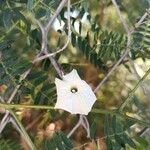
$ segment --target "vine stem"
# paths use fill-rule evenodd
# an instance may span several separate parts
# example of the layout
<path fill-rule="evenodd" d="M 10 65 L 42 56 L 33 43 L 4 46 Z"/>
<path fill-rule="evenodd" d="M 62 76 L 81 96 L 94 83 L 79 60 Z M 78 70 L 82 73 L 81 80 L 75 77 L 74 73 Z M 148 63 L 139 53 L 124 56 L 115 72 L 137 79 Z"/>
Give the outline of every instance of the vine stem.
<path fill-rule="evenodd" d="M 118 110 L 117 109 L 113 110 L 109 110 L 98 108 L 100 109 L 95 109 L 97 108 L 93 109 L 92 108 L 91 113 L 102 114 L 107 114 L 119 116 L 119 117 L 127 119 L 135 122 L 146 127 L 150 127 L 150 122 L 147 122 L 134 118 L 127 115 L 123 112 L 118 112 Z M 12 114 L 12 110 L 10 109 L 17 109 L 24 108 L 33 109 L 54 110 L 54 107 L 52 106 L 36 105 L 30 105 L 16 104 L 0 103 L 0 107 L 7 109 L 9 111 L 11 111 L 10 114 L 11 112 Z M 12 115 L 14 116 L 14 112 Z M 16 119 L 18 120 L 18 118 Z M 18 123 L 18 121 L 16 122 Z M 77 127 L 79 127 L 78 125 Z M 74 130 L 76 130 L 75 128 Z M 81 122 L 80 123 L 81 125 Z"/>

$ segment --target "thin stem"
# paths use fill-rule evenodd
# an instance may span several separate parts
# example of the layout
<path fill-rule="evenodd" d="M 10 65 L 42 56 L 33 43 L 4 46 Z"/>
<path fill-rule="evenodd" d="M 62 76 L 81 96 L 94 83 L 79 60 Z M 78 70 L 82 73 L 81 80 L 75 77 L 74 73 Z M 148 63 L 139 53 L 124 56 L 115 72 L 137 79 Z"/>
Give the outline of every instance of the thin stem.
<path fill-rule="evenodd" d="M 119 110 L 112 110 L 104 109 L 98 108 L 100 109 L 93 109 L 92 108 L 91 113 L 102 114 L 107 114 L 119 116 L 123 118 L 125 118 L 133 121 L 142 125 L 146 127 L 150 127 L 150 123 L 144 122 L 146 121 L 139 120 L 137 119 L 124 114 L 124 112 L 120 113 L 120 112 L 117 111 Z M 8 110 L 9 109 L 14 109 L 12 108 L 16 109 L 25 108 L 39 109 L 54 110 L 54 107 L 52 106 L 36 105 L 28 105 L 14 104 L 0 103 L 0 107 L 4 108 Z"/>
<path fill-rule="evenodd" d="M 22 108 L 27 109 L 45 109 L 54 110 L 54 107 L 52 106 L 38 105 L 31 105 L 17 104 L 12 104 L 4 103 L 0 103 L 0 107 L 7 109 L 18 109 Z"/>
<path fill-rule="evenodd" d="M 128 56 L 129 62 L 133 70 L 133 73 L 139 81 L 141 78 L 137 71 L 134 63 L 132 59 Z M 142 82 L 141 84 L 140 82 L 140 86 L 145 96 L 149 99 L 149 96 L 146 94 L 148 94 L 148 90 L 147 89 Z"/>
<path fill-rule="evenodd" d="M 130 99 L 133 95 L 134 93 L 140 85 L 149 74 L 150 72 L 150 67 L 147 72 L 145 74 L 138 82 L 134 88 L 134 90 L 133 88 L 126 99 L 119 108 L 119 111 L 122 112 L 125 106 L 129 103 Z"/>
<path fill-rule="evenodd" d="M 84 114 L 83 116 L 83 120 L 82 124 L 85 129 L 86 129 L 87 133 L 87 138 L 90 138 L 90 130 L 89 123 L 86 116 Z"/>
<path fill-rule="evenodd" d="M 81 116 L 80 114 L 79 119 L 77 123 L 69 133 L 67 136 L 69 139 L 71 137 L 73 133 L 77 130 L 77 128 L 81 125 L 83 117 L 82 119 L 82 114 Z"/>
<path fill-rule="evenodd" d="M 27 140 L 27 141 L 29 145 L 32 150 L 36 150 L 36 149 L 33 143 L 25 129 L 20 121 L 17 116 L 15 112 L 14 112 L 10 109 L 8 109 L 10 113 L 13 117 L 17 123 L 23 134 Z"/>

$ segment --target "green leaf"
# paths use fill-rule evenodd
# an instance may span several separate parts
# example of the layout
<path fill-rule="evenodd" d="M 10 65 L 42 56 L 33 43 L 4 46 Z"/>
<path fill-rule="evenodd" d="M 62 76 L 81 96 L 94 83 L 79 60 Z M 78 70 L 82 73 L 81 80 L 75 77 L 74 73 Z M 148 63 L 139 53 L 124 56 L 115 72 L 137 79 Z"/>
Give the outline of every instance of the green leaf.
<path fill-rule="evenodd" d="M 36 95 L 34 99 L 34 104 L 36 105 L 40 103 L 41 99 L 41 93 L 39 92 L 37 93 L 36 94 Z"/>
<path fill-rule="evenodd" d="M 116 115 L 113 115 L 112 120 L 112 128 L 114 133 L 116 134 L 116 123 L 117 125 L 116 120 Z"/>
<path fill-rule="evenodd" d="M 56 134 L 53 140 L 54 140 L 55 144 L 58 149 L 59 150 L 66 150 L 62 140 L 60 136 L 58 136 L 60 135 L 56 133 Z"/>
<path fill-rule="evenodd" d="M 135 121 L 134 121 L 127 119 L 126 118 L 123 128 L 124 131 L 128 129 L 133 125 L 135 124 Z"/>
<path fill-rule="evenodd" d="M 143 150 L 148 148 L 149 144 L 149 142 L 145 139 L 142 137 L 136 137 L 135 139 L 138 143 L 139 147 L 138 145 L 139 149 L 141 149 L 139 148 L 143 149 Z"/>
<path fill-rule="evenodd" d="M 130 144 L 128 145 L 132 147 L 132 148 L 136 149 L 137 147 L 133 140 L 125 133 L 123 135 L 123 139 L 125 143 Z"/>
<path fill-rule="evenodd" d="M 108 150 L 112 150 L 113 148 L 112 141 L 111 140 L 110 133 L 109 120 L 110 116 L 109 115 L 105 115 L 104 126 L 104 133 L 106 137 L 106 141 L 107 147 Z"/>
<path fill-rule="evenodd" d="M 51 150 L 55 149 L 55 144 L 53 140 L 53 138 L 51 141 L 47 139 L 46 139 L 44 143 L 44 150 Z"/>
<path fill-rule="evenodd" d="M 123 138 L 122 139 L 122 135 L 119 135 L 115 134 L 115 139 L 118 143 L 118 145 L 119 143 L 121 147 L 125 148 L 125 142 Z"/>
<path fill-rule="evenodd" d="M 67 137 L 64 133 L 60 131 L 58 134 L 61 138 L 67 149 L 72 149 L 73 148 L 73 144 L 71 140 L 68 138 Z"/>
<path fill-rule="evenodd" d="M 47 75 L 42 75 L 44 76 L 41 76 L 34 80 L 34 86 L 37 86 L 41 84 L 47 79 Z"/>
<path fill-rule="evenodd" d="M 97 124 L 96 126 L 96 121 L 94 120 L 90 128 L 90 137 L 93 139 L 97 138 L 96 137 L 96 130 Z"/>

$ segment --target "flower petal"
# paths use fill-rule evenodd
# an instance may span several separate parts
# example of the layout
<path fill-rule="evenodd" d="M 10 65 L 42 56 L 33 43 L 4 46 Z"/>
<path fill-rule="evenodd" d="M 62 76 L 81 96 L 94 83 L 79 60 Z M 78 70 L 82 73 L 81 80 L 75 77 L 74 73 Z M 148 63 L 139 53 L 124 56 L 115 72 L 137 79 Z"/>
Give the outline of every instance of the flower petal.
<path fill-rule="evenodd" d="M 74 68 L 70 73 L 63 76 L 63 79 L 67 81 L 74 82 L 77 80 L 81 80 L 81 79 L 78 74 L 76 70 Z"/>
<path fill-rule="evenodd" d="M 92 107 L 96 100 L 97 99 L 96 96 L 89 85 L 84 81 L 82 80 L 83 81 L 82 84 L 82 90 L 80 90 L 80 94 L 86 98 L 86 103 L 87 101 L 88 105 Z"/>
<path fill-rule="evenodd" d="M 62 109 L 67 111 L 71 113 L 72 114 L 82 114 L 87 115 L 91 110 L 93 105 L 96 100 L 96 97 L 90 86 L 83 80 L 82 81 L 78 74 L 76 70 L 74 68 L 70 73 L 64 76 L 63 75 L 63 80 L 58 79 L 57 77 L 55 80 L 55 82 L 57 90 L 57 101 L 55 107 L 57 109 Z M 70 88 L 75 86 L 77 88 L 77 92 L 76 93 L 72 93 Z"/>
<path fill-rule="evenodd" d="M 82 97 L 79 96 L 81 95 L 73 95 L 75 96 L 70 96 L 70 99 L 69 96 L 67 100 L 67 98 L 63 100 L 63 101 L 59 99 L 58 101 L 57 99 L 57 102 L 55 106 L 56 109 L 62 109 L 71 113 L 72 114 L 82 114 L 87 115 L 90 110 L 88 109 L 87 108 L 85 101 L 86 100 Z"/>
<path fill-rule="evenodd" d="M 65 84 L 63 81 L 57 78 L 55 78 L 55 83 L 57 87 L 62 86 Z"/>

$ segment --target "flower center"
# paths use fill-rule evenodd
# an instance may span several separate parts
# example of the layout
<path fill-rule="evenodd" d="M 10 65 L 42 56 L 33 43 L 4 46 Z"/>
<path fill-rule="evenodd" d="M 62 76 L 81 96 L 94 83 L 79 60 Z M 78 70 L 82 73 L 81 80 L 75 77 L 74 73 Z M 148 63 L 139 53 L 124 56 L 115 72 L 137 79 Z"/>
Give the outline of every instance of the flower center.
<path fill-rule="evenodd" d="M 72 93 L 75 93 L 79 90 L 75 87 L 72 87 L 71 90 Z"/>

